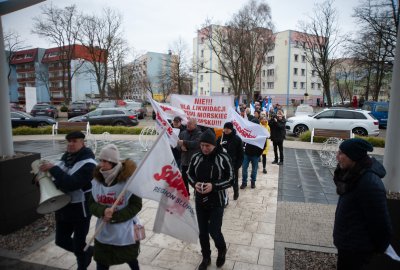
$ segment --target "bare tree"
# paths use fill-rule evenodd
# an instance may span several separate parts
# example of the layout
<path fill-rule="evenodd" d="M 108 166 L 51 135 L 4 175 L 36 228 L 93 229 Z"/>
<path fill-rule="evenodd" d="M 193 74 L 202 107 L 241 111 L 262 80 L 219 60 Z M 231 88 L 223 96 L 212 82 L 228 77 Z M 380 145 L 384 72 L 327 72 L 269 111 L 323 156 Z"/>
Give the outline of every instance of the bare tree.
<path fill-rule="evenodd" d="M 38 70 L 40 71 L 36 71 L 35 76 L 37 80 L 39 83 L 40 84 L 44 86 L 49 96 L 51 102 L 52 100 L 52 96 L 50 92 L 49 83 L 48 71 Z"/>
<path fill-rule="evenodd" d="M 354 77 L 355 68 L 353 59 L 346 59 L 339 65 L 338 65 L 334 71 L 336 73 L 335 80 L 335 84 L 336 88 L 341 100 L 342 104 L 343 104 L 345 100 L 349 100 L 351 99 L 353 95 Z"/>
<path fill-rule="evenodd" d="M 43 6 L 41 15 L 34 17 L 34 23 L 32 32 L 40 36 L 48 39 L 51 43 L 56 45 L 59 49 L 59 61 L 62 66 L 62 87 L 63 95 L 67 104 L 70 102 L 71 96 L 71 89 L 72 87 L 71 82 L 74 75 L 82 65 L 84 61 L 80 61 L 78 65 L 72 69 L 71 66 L 71 61 L 73 60 L 76 43 L 80 29 L 80 16 L 75 5 L 67 6 L 63 8 L 59 8 L 51 4 Z"/>
<path fill-rule="evenodd" d="M 200 31 L 199 35 L 207 41 L 208 45 L 218 59 L 218 66 L 211 66 L 200 63 L 194 67 L 196 72 L 215 73 L 221 76 L 221 78 L 228 80 L 234 92 L 235 97 L 238 99 L 243 92 L 247 95 L 247 100 L 251 100 L 253 96 L 256 80 L 265 61 L 266 56 L 269 51 L 273 49 L 274 42 L 272 33 L 273 27 L 271 19 L 271 11 L 269 5 L 262 1 L 258 2 L 254 0 L 250 0 L 238 13 L 233 15 L 232 19 L 223 26 L 214 25 L 207 21 L 204 28 Z"/>
<path fill-rule="evenodd" d="M 25 42 L 16 31 L 10 31 L 5 33 L 4 34 L 4 38 L 5 50 L 8 51 L 7 57 L 7 61 L 9 68 L 8 74 L 7 78 L 10 79 L 11 71 L 11 61 L 15 53 L 15 52 L 26 49 L 27 47 L 25 44 Z"/>
<path fill-rule="evenodd" d="M 358 37 L 352 40 L 350 49 L 352 50 L 354 57 L 356 57 L 361 65 L 360 68 L 364 69 L 368 76 L 366 79 L 366 100 L 371 94 L 373 100 L 378 100 L 380 90 L 384 82 L 385 77 L 391 74 L 394 58 L 394 52 L 396 44 L 396 35 L 398 27 L 399 15 L 399 7 L 396 8 L 393 0 L 379 0 L 377 1 L 365 0 L 358 7 L 354 9 L 354 15 L 362 29 L 358 33 Z"/>
<path fill-rule="evenodd" d="M 340 47 L 346 41 L 345 37 L 339 34 L 337 10 L 333 6 L 333 0 L 328 0 L 315 5 L 313 13 L 308 19 L 307 21 L 299 21 L 300 29 L 301 45 L 305 52 L 306 59 L 312 66 L 321 80 L 323 86 L 323 90 L 326 97 L 328 106 L 332 106 L 331 89 L 331 81 L 333 68 L 341 63 L 341 59 L 338 54 Z"/>
<path fill-rule="evenodd" d="M 122 38 L 122 17 L 119 13 L 109 8 L 104 9 L 101 17 L 94 16 L 83 16 L 82 23 L 80 41 L 86 48 L 90 55 L 89 59 L 87 61 L 92 64 L 93 68 L 89 70 L 92 74 L 96 81 L 97 87 L 98 87 L 101 100 L 104 99 L 106 92 L 106 87 L 109 74 L 108 75 L 109 56 L 112 50 L 116 49 L 117 41 Z"/>
<path fill-rule="evenodd" d="M 189 76 L 188 51 L 188 45 L 180 38 L 174 42 L 170 47 L 169 52 L 170 57 L 164 61 L 165 67 L 169 68 L 169 72 L 165 72 L 165 74 L 162 74 L 163 83 L 166 87 L 172 84 L 178 94 L 189 94 L 188 90 L 185 86 L 185 82 Z M 166 98 L 164 95 L 164 99 Z"/>

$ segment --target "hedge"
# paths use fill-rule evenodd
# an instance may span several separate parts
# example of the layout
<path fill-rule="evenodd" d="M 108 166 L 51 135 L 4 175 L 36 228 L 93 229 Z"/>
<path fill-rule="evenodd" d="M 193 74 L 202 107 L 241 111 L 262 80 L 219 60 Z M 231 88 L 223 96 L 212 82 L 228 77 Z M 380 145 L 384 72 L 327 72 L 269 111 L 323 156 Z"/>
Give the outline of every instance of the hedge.
<path fill-rule="evenodd" d="M 95 125 L 97 126 L 91 126 L 91 133 L 94 134 L 101 134 L 105 132 L 109 132 L 111 134 L 123 134 L 138 135 L 141 133 L 142 127 L 136 127 L 114 126 L 101 126 Z M 50 126 L 35 128 L 28 127 L 22 126 L 24 127 L 18 127 L 13 129 L 13 135 L 35 135 L 48 134 L 52 134 L 52 127 Z M 67 129 L 59 129 L 58 132 L 60 134 L 65 134 L 69 132 L 69 130 Z"/>
<path fill-rule="evenodd" d="M 375 147 L 380 147 L 384 148 L 385 146 L 385 141 L 383 138 L 375 137 L 369 137 L 357 136 L 355 137 L 363 139 L 369 142 Z M 300 140 L 304 142 L 311 142 L 311 131 L 309 131 L 302 133 L 300 136 Z M 326 141 L 329 138 L 324 137 L 314 136 L 314 142 L 318 143 L 322 143 Z"/>

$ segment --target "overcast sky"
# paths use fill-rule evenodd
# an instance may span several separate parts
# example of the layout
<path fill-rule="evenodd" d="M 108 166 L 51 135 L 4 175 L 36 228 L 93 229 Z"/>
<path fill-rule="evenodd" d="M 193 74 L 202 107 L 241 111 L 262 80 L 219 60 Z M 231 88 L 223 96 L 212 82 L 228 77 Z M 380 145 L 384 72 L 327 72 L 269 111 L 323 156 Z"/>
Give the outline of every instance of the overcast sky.
<path fill-rule="evenodd" d="M 16 30 L 29 46 L 46 48 L 55 46 L 31 33 L 34 16 L 40 15 L 40 7 L 51 2 L 61 8 L 75 3 L 80 11 L 91 14 L 95 13 L 99 14 L 103 7 L 110 7 L 120 12 L 123 16 L 123 25 L 125 36 L 131 46 L 138 52 L 152 51 L 157 52 L 166 52 L 172 43 L 181 37 L 187 43 L 190 50 L 197 31 L 208 17 L 215 23 L 223 24 L 247 2 L 247 0 L 53 0 L 42 3 L 2 17 L 3 30 Z M 311 14 L 316 1 L 312 0 L 265 0 L 271 7 L 273 21 L 275 25 L 276 31 L 297 30 L 298 20 L 304 20 Z M 355 26 L 354 20 L 351 16 L 353 12 L 353 8 L 359 4 L 359 0 L 335 0 L 335 6 L 339 12 L 341 28 L 346 32 L 354 30 Z"/>

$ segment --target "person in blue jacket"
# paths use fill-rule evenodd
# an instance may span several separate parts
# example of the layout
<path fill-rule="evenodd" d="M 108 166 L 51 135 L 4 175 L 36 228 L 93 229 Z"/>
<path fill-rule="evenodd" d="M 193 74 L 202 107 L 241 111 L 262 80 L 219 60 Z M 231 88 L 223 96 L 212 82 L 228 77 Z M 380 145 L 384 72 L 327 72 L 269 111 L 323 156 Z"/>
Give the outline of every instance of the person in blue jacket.
<path fill-rule="evenodd" d="M 340 144 L 337 156 L 338 165 L 334 173 L 334 180 L 339 198 L 336 209 L 333 236 L 334 243 L 338 250 L 337 270 L 350 269 L 363 269 L 369 262 L 372 256 L 377 253 L 384 253 L 389 245 L 392 229 L 386 201 L 386 192 L 382 180 L 386 173 L 385 168 L 375 158 L 368 156 L 367 152 L 373 151 L 373 146 L 368 142 L 359 138 L 355 138 L 344 141 Z"/>

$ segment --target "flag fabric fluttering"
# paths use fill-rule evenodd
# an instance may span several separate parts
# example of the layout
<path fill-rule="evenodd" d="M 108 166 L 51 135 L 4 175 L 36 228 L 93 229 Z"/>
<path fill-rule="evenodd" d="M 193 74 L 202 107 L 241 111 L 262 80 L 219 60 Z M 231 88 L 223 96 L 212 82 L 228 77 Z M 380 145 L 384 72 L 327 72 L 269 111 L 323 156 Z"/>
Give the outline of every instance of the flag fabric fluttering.
<path fill-rule="evenodd" d="M 157 233 L 163 233 L 184 241 L 197 244 L 199 232 L 198 225 L 195 212 L 189 201 L 189 196 L 184 184 L 181 174 L 177 166 L 171 150 L 169 146 L 168 139 L 163 131 L 159 138 L 153 145 L 135 173 L 128 181 L 126 189 L 140 197 L 160 202 L 155 220 L 153 231 Z"/>
<path fill-rule="evenodd" d="M 147 97 L 151 104 L 155 112 L 156 118 L 155 118 L 159 132 L 165 128 L 166 132 L 171 147 L 176 147 L 177 145 L 177 141 L 179 140 L 178 135 L 174 132 L 172 127 L 170 123 L 168 122 L 168 118 L 166 114 L 163 110 L 158 104 L 158 103 L 153 100 L 150 94 L 151 93 L 147 93 Z"/>
<path fill-rule="evenodd" d="M 173 117 L 179 116 L 182 120 L 182 124 L 185 125 L 186 125 L 188 121 L 187 116 L 183 110 L 179 108 L 173 107 L 173 106 L 161 103 L 159 103 L 153 100 L 163 111 L 165 114 L 167 118 L 167 119 L 172 120 L 175 118 Z"/>
<path fill-rule="evenodd" d="M 234 109 L 230 108 L 228 117 L 232 122 L 238 136 L 245 142 L 256 146 L 260 148 L 264 148 L 265 142 L 270 135 L 267 129 L 258 124 L 252 122 L 248 120 L 243 118 L 234 111 Z"/>

